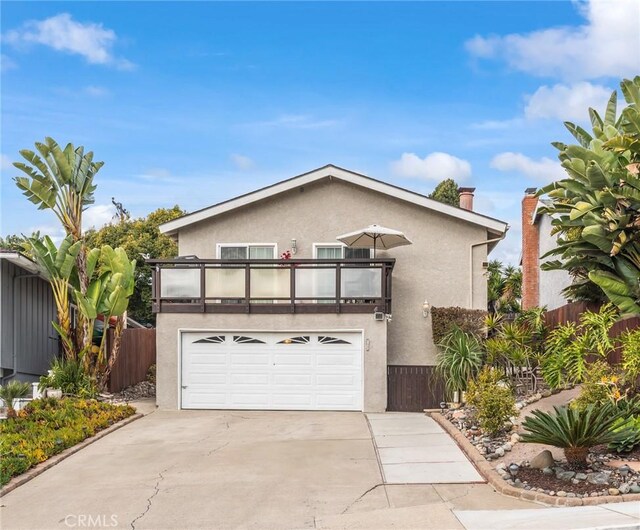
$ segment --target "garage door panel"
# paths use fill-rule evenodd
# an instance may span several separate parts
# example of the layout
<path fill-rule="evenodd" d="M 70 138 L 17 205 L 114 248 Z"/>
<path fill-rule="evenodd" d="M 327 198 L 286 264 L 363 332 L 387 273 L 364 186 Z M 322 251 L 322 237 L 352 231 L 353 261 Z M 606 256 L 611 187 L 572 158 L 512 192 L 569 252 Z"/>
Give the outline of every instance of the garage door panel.
<path fill-rule="evenodd" d="M 212 332 L 184 333 L 182 341 L 182 407 L 200 409 L 347 410 L 362 410 L 362 337 L 360 333 L 346 332 L 315 333 L 301 332 L 290 333 L 278 332 Z M 303 336 L 309 341 L 303 343 L 285 342 L 294 337 Z M 234 341 L 235 336 L 248 337 L 253 343 Z"/>

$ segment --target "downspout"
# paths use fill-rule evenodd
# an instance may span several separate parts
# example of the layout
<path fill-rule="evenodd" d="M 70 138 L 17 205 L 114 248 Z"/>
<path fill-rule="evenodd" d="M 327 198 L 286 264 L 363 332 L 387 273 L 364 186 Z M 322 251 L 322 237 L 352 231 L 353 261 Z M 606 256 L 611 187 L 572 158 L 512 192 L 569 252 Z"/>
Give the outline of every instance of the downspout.
<path fill-rule="evenodd" d="M 488 245 L 492 243 L 496 243 L 502 240 L 506 237 L 509 227 L 508 225 L 505 230 L 501 236 L 497 238 L 485 240 L 477 243 L 472 243 L 469 248 L 469 256 L 470 260 L 469 269 L 469 309 L 473 309 L 473 291 L 474 287 L 473 282 L 473 252 L 474 248 L 479 246 Z"/>

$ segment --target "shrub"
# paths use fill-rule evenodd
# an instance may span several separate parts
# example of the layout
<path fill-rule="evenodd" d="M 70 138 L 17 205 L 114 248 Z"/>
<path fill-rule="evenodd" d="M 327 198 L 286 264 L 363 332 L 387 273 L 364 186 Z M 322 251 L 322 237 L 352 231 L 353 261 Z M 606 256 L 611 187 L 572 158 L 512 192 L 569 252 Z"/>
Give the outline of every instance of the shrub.
<path fill-rule="evenodd" d="M 640 445 L 640 417 L 637 417 L 629 419 L 620 418 L 614 426 L 613 431 L 620 434 L 620 437 L 616 440 L 609 444 L 608 448 L 619 453 L 631 452 L 636 447 Z"/>
<path fill-rule="evenodd" d="M 54 359 L 51 368 L 51 374 L 40 378 L 39 388 L 43 390 L 47 388 L 52 388 L 61 389 L 63 394 L 72 395 L 85 398 L 90 398 L 97 395 L 97 388 L 95 380 L 90 377 L 85 371 L 80 361 L 73 359 Z"/>
<path fill-rule="evenodd" d="M 572 406 L 579 409 L 584 409 L 591 405 L 596 405 L 615 404 L 623 397 L 620 390 L 620 377 L 610 365 L 602 361 L 597 361 L 587 367 L 580 393 L 578 397 L 572 402 Z"/>
<path fill-rule="evenodd" d="M 472 335 L 478 339 L 483 339 L 485 336 L 485 318 L 488 312 L 481 310 L 473 310 L 457 307 L 450 307 L 440 308 L 434 307 L 431 311 L 431 315 L 433 339 L 435 344 L 440 344 L 444 339 L 452 330 L 455 325 L 460 328 L 465 332 Z"/>
<path fill-rule="evenodd" d="M 11 418 L 16 416 L 15 405 L 15 400 L 26 397 L 29 394 L 31 387 L 28 383 L 21 382 L 16 380 L 12 380 L 6 385 L 0 387 L 0 398 L 5 404 L 7 411 L 7 417 Z"/>
<path fill-rule="evenodd" d="M 512 416 L 516 416 L 515 399 L 511 389 L 503 381 L 503 374 L 496 370 L 486 366 L 480 372 L 475 380 L 470 380 L 467 389 L 467 403 L 476 408 L 476 416 L 483 431 L 491 435 L 497 434 L 504 428 L 505 424 Z"/>
<path fill-rule="evenodd" d="M 86 400 L 75 398 L 64 398 L 60 399 L 44 398 L 31 402 L 13 418 L 0 423 L 0 485 L 5 484 L 12 477 L 21 473 L 54 455 L 117 422 L 131 415 L 136 411 L 130 406 L 118 406 L 94 400 Z"/>
<path fill-rule="evenodd" d="M 640 329 L 635 329 L 630 331 L 625 332 L 618 337 L 622 350 L 622 367 L 626 374 L 628 382 L 633 386 L 637 386 L 640 375 Z"/>
<path fill-rule="evenodd" d="M 148 370 L 147 369 L 146 380 L 151 383 L 156 384 L 156 365 L 155 363 L 151 365 L 150 366 Z"/>
<path fill-rule="evenodd" d="M 568 407 L 554 407 L 554 413 L 549 413 L 538 410 L 533 411 L 531 416 L 526 417 L 522 424 L 525 432 L 521 437 L 521 442 L 546 444 L 564 449 L 564 453 L 568 463 L 574 467 L 585 467 L 587 463 L 587 456 L 590 448 L 596 445 L 614 443 L 623 436 L 624 432 L 613 432 L 613 428 L 620 415 L 613 405 L 607 404 L 602 406 L 591 405 L 583 409 Z"/>
<path fill-rule="evenodd" d="M 456 391 L 462 391 L 466 389 L 468 381 L 478 373 L 483 363 L 483 353 L 481 345 L 476 337 L 467 333 L 458 326 L 454 326 L 450 333 L 445 337 L 439 345 L 440 349 L 436 359 L 436 372 L 444 379 L 447 390 L 450 394 Z"/>

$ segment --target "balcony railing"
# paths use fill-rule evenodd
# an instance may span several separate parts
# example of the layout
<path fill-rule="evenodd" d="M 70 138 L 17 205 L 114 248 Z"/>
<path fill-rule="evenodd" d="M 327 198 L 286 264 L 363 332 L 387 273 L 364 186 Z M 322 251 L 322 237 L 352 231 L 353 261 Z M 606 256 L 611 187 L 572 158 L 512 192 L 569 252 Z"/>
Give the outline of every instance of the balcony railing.
<path fill-rule="evenodd" d="M 147 260 L 154 268 L 152 284 L 153 312 L 164 312 L 259 313 L 364 313 L 376 311 L 391 313 L 392 271 L 395 263 L 395 259 L 343 259 L 237 260 L 176 259 L 172 260 Z"/>

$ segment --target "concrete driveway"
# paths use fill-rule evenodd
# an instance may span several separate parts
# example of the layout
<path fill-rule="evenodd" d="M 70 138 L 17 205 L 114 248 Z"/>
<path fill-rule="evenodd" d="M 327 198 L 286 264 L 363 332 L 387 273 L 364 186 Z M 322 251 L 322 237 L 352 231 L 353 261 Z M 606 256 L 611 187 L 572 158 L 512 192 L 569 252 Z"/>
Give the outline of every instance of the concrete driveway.
<path fill-rule="evenodd" d="M 101 439 L 0 499 L 1 528 L 66 528 L 99 527 L 145 529 L 184 528 L 379 528 L 391 516 L 395 527 L 462 528 L 450 509 L 478 509 L 492 502 L 495 507 L 513 508 L 531 505 L 496 495 L 487 485 L 384 486 L 366 417 L 362 413 L 292 412 L 156 411 Z M 407 507 L 424 507 L 417 512 L 406 512 Z"/>

